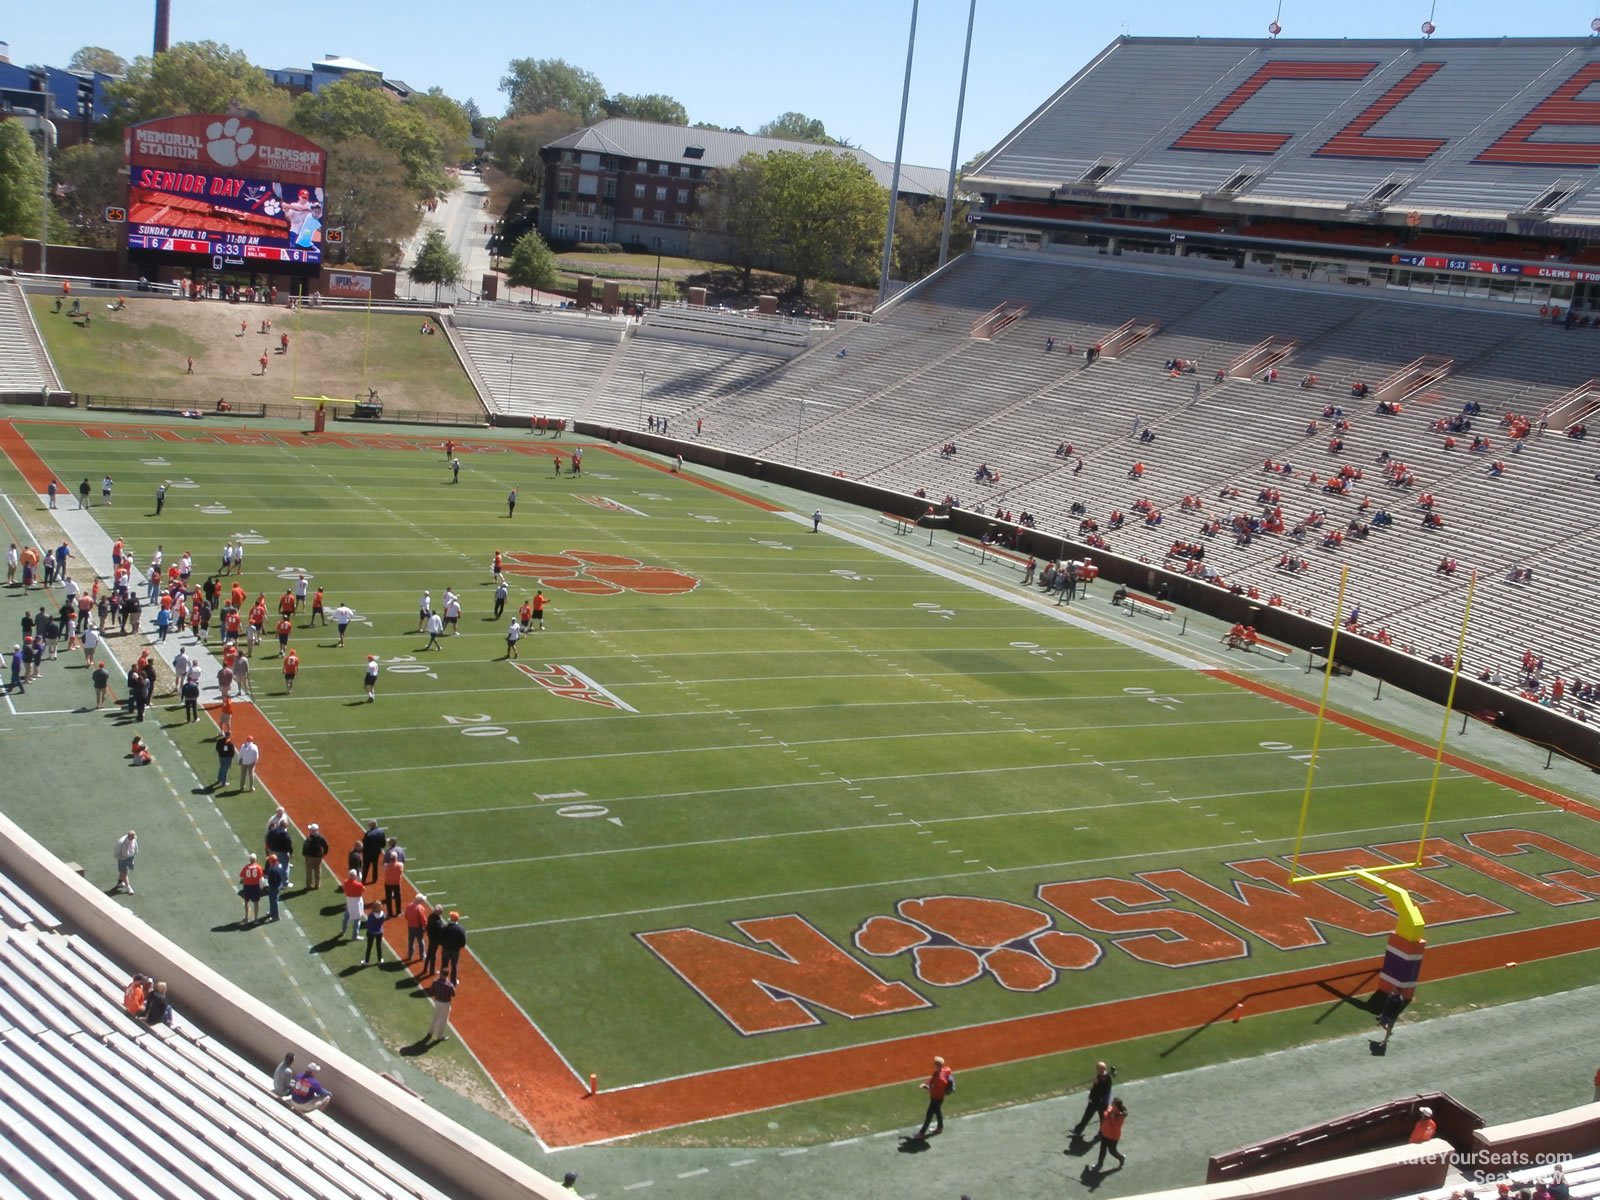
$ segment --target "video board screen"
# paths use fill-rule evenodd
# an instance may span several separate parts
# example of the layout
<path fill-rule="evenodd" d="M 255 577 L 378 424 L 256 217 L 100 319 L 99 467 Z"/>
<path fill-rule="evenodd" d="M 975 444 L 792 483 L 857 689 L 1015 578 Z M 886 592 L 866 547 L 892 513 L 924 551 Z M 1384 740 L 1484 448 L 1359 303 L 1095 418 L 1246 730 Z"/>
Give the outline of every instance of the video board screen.
<path fill-rule="evenodd" d="M 263 260 L 315 265 L 322 260 L 323 188 L 272 183 L 233 176 L 137 168 L 131 174 L 128 211 L 130 248 L 207 254 L 235 260 Z"/>
<path fill-rule="evenodd" d="M 124 133 L 124 152 L 128 170 L 127 235 L 129 251 L 208 256 L 217 264 L 316 270 L 323 258 L 326 152 L 296 133 L 241 116 L 214 114 L 163 118 L 130 127 Z"/>

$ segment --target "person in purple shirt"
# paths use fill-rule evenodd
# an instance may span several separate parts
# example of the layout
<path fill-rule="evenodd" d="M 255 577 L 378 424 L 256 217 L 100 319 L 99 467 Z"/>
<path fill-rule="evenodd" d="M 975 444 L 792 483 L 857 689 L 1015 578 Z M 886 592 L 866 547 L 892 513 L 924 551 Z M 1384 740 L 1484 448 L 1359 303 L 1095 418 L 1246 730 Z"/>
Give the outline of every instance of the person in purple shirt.
<path fill-rule="evenodd" d="M 316 1073 L 320 1068 L 319 1063 L 310 1063 L 305 1072 L 296 1077 L 290 1091 L 290 1105 L 296 1112 L 307 1113 L 326 1108 L 331 1101 L 333 1095 L 317 1080 Z"/>

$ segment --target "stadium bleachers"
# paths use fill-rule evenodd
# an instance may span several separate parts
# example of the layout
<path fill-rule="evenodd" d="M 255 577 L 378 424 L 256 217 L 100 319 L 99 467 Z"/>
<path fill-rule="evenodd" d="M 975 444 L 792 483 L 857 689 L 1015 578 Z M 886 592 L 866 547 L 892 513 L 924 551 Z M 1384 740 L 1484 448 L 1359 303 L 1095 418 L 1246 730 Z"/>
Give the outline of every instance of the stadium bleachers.
<path fill-rule="evenodd" d="M 289 1200 L 306 1197 L 419 1198 L 442 1200 L 444 1194 L 368 1142 L 341 1127 L 330 1113 L 296 1115 L 270 1093 L 270 1071 L 246 1061 L 184 1017 L 171 1026 L 151 1026 L 122 1012 L 122 993 L 129 975 L 81 936 L 63 932 L 56 918 L 11 880 L 0 876 L 0 1115 L 0 1195 L 81 1197 L 123 1195 L 188 1198 L 266 1195 Z"/>
<path fill-rule="evenodd" d="M 33 324 L 21 287 L 13 281 L 0 279 L 0 392 L 37 393 L 43 388 L 59 390 L 61 383 Z"/>
<path fill-rule="evenodd" d="M 846 326 L 791 360 L 636 336 L 626 341 L 590 409 L 595 419 L 631 428 L 639 418 L 639 371 L 645 372 L 645 411 L 667 417 L 684 437 L 704 418 L 708 443 L 941 499 L 952 495 L 967 509 L 1029 511 L 1042 530 L 1078 535 L 1080 503 L 1116 553 L 1182 568 L 1167 552 L 1174 540 L 1203 542 L 1206 566 L 1225 580 L 1329 620 L 1340 567 L 1347 565 L 1361 629 L 1427 656 L 1452 650 L 1468 574 L 1481 572 L 1469 666 L 1511 670 L 1529 645 L 1569 675 L 1600 673 L 1585 553 L 1600 539 L 1589 505 L 1573 498 L 1596 474 L 1590 445 L 1552 428 L 1528 438 L 1517 454 L 1499 418 L 1510 410 L 1533 419 L 1600 370 L 1600 333 L 1557 328 L 1530 313 L 1428 305 L 1369 291 L 1332 292 L 1265 277 L 1154 273 L 1149 264 L 973 255 L 903 296 L 868 324 Z M 1289 529 L 1318 511 L 1325 515 L 1301 543 L 1276 534 L 1238 542 L 1229 531 L 1203 535 L 1205 522 L 1262 511 L 1255 497 L 1263 487 L 1279 488 Z M 1349 393 L 1356 380 L 1373 386 L 1424 356 L 1452 364 L 1387 417 Z M 1232 378 L 1217 384 L 1213 373 L 1270 336 L 1295 342 L 1275 384 Z M 1161 327 L 1122 358 L 1085 365 L 1082 349 L 1135 315 Z M 1450 450 L 1430 425 L 1472 401 L 1483 407 L 1472 428 L 1493 443 L 1486 453 L 1469 452 L 1470 434 Z M 1027 304 L 1027 314 L 990 341 L 971 337 L 972 322 L 1002 303 Z M 1324 550 L 1319 539 L 1383 507 L 1394 525 Z M 1414 487 L 1390 487 L 1377 458 L 1385 450 L 1415 471 Z M 1365 476 L 1347 495 L 1327 495 L 1321 482 L 1348 463 Z M 1423 529 L 1416 496 L 1432 491 L 1445 528 Z M 1341 453 L 1329 452 L 1331 405 L 1350 421 Z M 1291 551 L 1313 563 L 1307 572 L 1278 571 L 1279 557 Z M 1536 568 L 1536 585 L 1511 585 L 1505 577 L 1517 565 Z M 1147 498 L 1163 517 L 1149 526 L 1131 505 Z M 997 486 L 974 481 L 980 462 L 1001 473 Z M 1293 477 L 1264 472 L 1266 459 L 1294 464 Z M 1165 365 L 1176 358 L 1199 364 L 1176 378 Z M 1462 565 L 1453 577 L 1434 573 L 1446 555 Z M 1200 513 L 1178 511 L 1184 496 L 1200 498 Z M 1105 528 L 1113 509 L 1127 514 L 1121 530 Z M 1055 456 L 1062 441 L 1076 446 L 1070 460 Z M 1135 460 L 1147 466 L 1137 484 L 1128 475 Z M 1494 459 L 1508 464 L 1499 478 L 1488 473 Z"/>

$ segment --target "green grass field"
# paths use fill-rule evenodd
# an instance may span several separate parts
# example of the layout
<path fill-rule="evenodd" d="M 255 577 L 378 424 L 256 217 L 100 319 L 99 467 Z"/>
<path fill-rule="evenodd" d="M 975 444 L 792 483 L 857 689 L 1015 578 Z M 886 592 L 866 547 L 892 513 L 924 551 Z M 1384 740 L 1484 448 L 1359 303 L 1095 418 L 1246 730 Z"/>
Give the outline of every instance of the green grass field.
<path fill-rule="evenodd" d="M 255 677 L 258 704 L 355 817 L 378 819 L 409 848 L 412 882 L 470 916 L 471 948 L 571 1065 L 616 1087 L 922 1035 L 968 1036 L 977 1026 L 1379 955 L 1393 918 L 1356 882 L 1332 883 L 1310 911 L 1280 881 L 1298 815 L 1314 721 L 1307 713 L 1018 602 L 1014 577 L 986 590 L 879 547 L 847 541 L 679 478 L 590 446 L 582 479 L 555 478 L 545 456 L 464 452 L 462 483 L 452 487 L 439 450 L 215 444 L 206 428 L 179 429 L 169 441 L 101 440 L 69 425 L 29 425 L 24 434 L 64 481 L 113 472 L 120 500 L 99 519 L 142 556 L 158 541 L 208 567 L 225 537 L 250 534 L 248 588 L 273 599 L 300 570 L 361 614 L 344 649 L 323 629 L 295 632 L 304 665 L 294 695 L 285 696 L 267 645 Z M 1418 874 L 1432 947 L 1589 917 L 1600 889 L 1566 878 L 1567 899 L 1519 879 L 1573 870 L 1558 844 L 1600 852 L 1600 826 L 1458 768 L 1444 768 L 1433 835 L 1459 850 Z M 1326 726 L 1306 848 L 1339 852 L 1415 839 L 1432 763 L 1366 732 Z M 832 1012 L 814 995 L 736 979 L 700 952 L 717 943 L 779 955 L 732 924 L 766 917 L 809 928 L 900 998 L 878 1015 Z M 1240 1037 L 1139 1042 L 1164 1071 L 1352 1030 L 1371 1018 L 1351 1007 L 1277 1014 Z M 511 611 L 540 584 L 551 602 L 546 629 L 522 640 L 519 667 L 505 659 L 504 621 L 490 617 L 494 550 L 511 555 Z M 1052 1090 L 1037 1060 L 987 1070 L 969 1102 L 1000 1104 Z M 419 593 L 462 593 L 461 632 L 430 653 L 416 631 Z M 862 1127 L 864 1106 L 848 1096 L 807 1106 L 804 1125 L 823 1137 Z M 204 779 L 214 760 L 198 726 L 174 730 Z M 1525 970 L 1505 991 L 1562 985 L 1557 961 Z M 360 667 L 369 652 L 383 660 L 379 702 L 361 702 Z M 163 478 L 186 479 L 157 520 L 142 502 Z M 1474 850 L 1465 836 L 1522 829 L 1555 841 L 1486 840 Z M 356 981 L 357 998 L 383 1012 L 388 984 Z M 756 1118 L 728 1122 L 729 1138 L 760 1137 Z M 241 826 L 256 829 L 263 801 L 241 811 Z M 512 485 L 523 488 L 514 520 L 503 502 Z M 1318 862 L 1322 870 L 1359 861 L 1343 853 Z M 1103 583 L 1088 608 L 1109 615 Z"/>
<path fill-rule="evenodd" d="M 322 309 L 290 313 L 282 307 L 213 302 L 181 303 L 167 298 L 131 297 L 124 312 L 107 312 L 104 301 L 91 301 L 94 319 L 86 328 L 55 312 L 53 297 L 30 297 L 36 322 L 67 389 L 87 394 L 169 399 L 209 411 L 221 395 L 235 403 L 289 403 L 297 395 L 355 398 L 375 387 L 390 408 L 481 415 L 482 407 L 446 336 L 419 337 L 419 315 L 373 313 L 359 311 Z M 289 354 L 276 353 L 282 333 L 290 334 Z M 268 354 L 268 373 L 260 375 L 259 356 Z M 270 333 L 259 332 L 262 319 L 274 322 Z M 194 374 L 187 374 L 188 357 L 194 358 Z"/>

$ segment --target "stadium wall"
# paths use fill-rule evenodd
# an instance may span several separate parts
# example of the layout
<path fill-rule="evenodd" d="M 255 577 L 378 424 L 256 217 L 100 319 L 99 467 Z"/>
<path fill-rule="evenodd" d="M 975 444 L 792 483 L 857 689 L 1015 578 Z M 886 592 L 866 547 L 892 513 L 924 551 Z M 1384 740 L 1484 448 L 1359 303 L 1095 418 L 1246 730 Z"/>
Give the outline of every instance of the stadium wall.
<path fill-rule="evenodd" d="M 414 1163 L 448 1194 L 498 1200 L 570 1200 L 571 1193 L 483 1138 L 458 1124 L 332 1045 L 317 1038 L 263 1004 L 110 900 L 4 815 L 0 813 L 0 868 L 52 910 L 69 927 L 125 966 L 168 982 L 178 1014 L 190 1014 L 205 1031 L 261 1065 L 263 1086 L 287 1047 L 321 1064 L 319 1076 L 334 1095 L 332 1113 L 339 1123 L 353 1128 L 403 1161 Z"/>
<path fill-rule="evenodd" d="M 1090 547 L 1059 534 L 1007 525 L 973 510 L 948 510 L 948 532 L 976 538 L 1002 528 L 1017 535 L 1016 550 L 1045 560 L 1093 558 L 1102 579 L 1152 593 L 1165 583 L 1173 602 L 1225 622 L 1253 624 L 1267 638 L 1319 653 L 1329 644 L 1329 625 L 1191 577 Z M 859 481 L 698 443 L 581 421 L 574 423 L 578 432 L 670 457 L 679 453 L 687 461 L 851 504 L 916 519 L 932 508 L 928 501 Z M 1525 739 L 1589 765 L 1600 767 L 1600 730 L 1462 674 L 1457 681 L 1454 708 L 1461 713 L 1500 713 L 1496 725 Z M 1342 630 L 1335 649 L 1338 663 L 1442 705 L 1447 697 L 1452 672 L 1424 658 Z"/>

